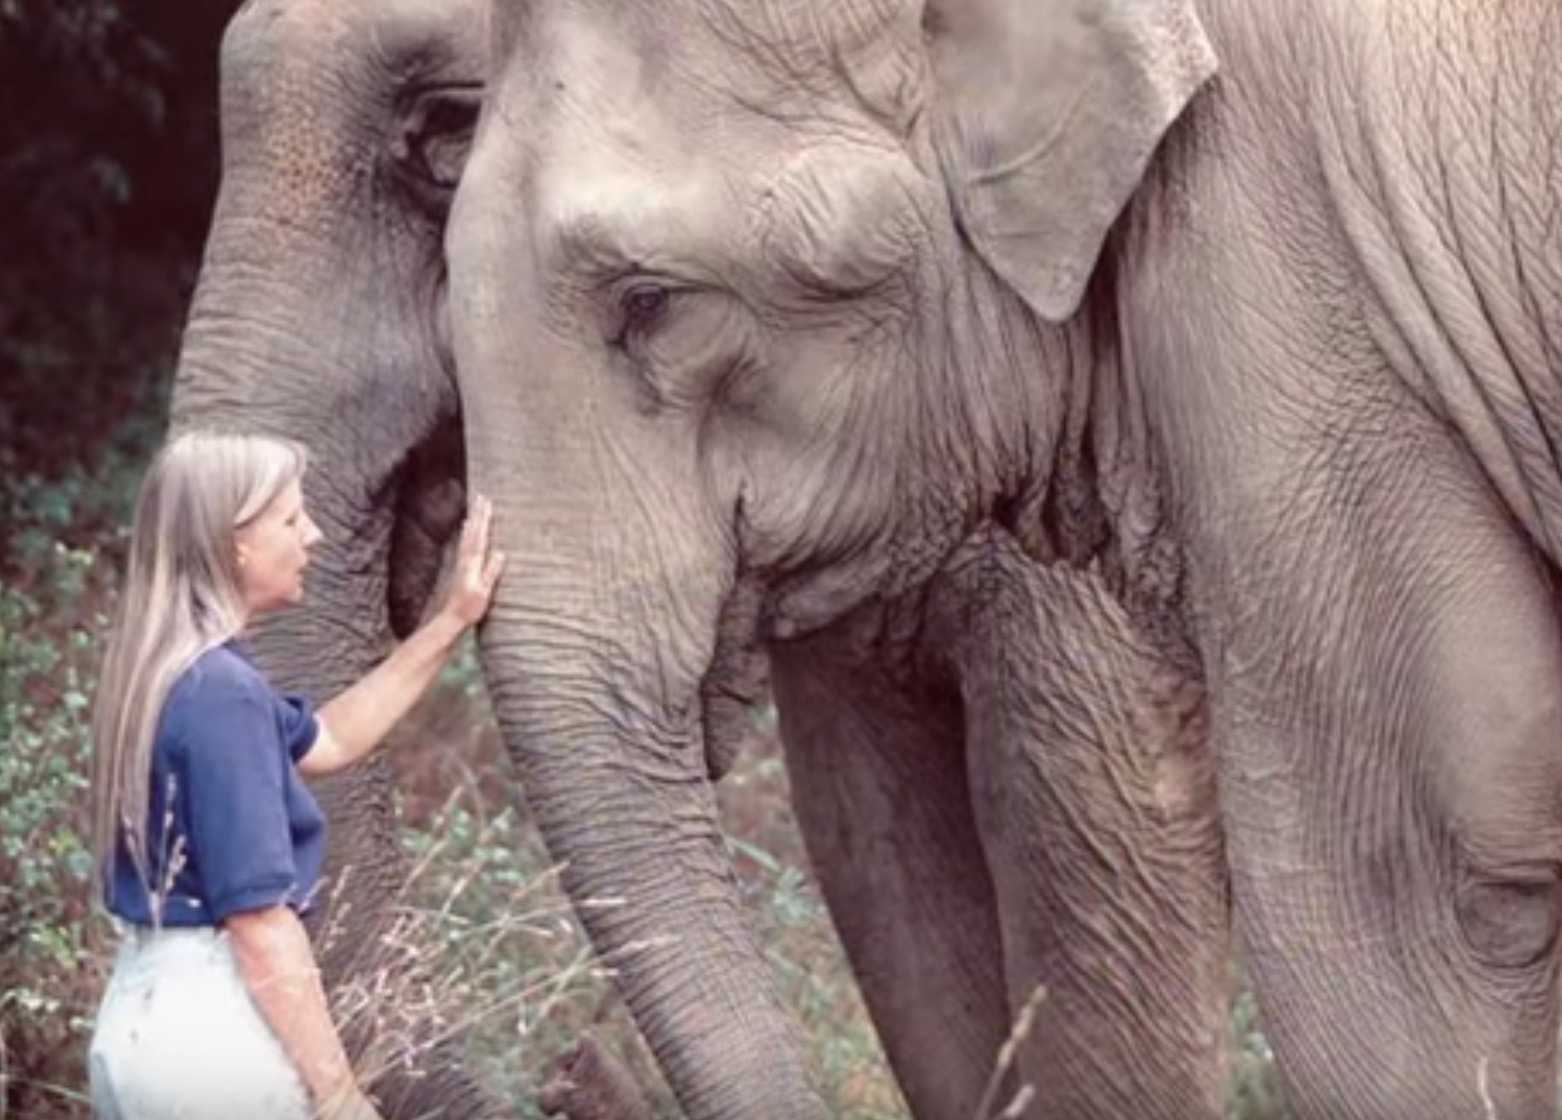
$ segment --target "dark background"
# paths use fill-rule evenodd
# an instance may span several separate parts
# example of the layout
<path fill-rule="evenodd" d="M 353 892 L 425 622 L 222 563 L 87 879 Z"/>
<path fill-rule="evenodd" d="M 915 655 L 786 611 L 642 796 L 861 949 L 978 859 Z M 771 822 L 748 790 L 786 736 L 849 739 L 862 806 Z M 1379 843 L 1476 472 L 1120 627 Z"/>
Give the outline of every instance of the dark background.
<path fill-rule="evenodd" d="M 56 478 L 76 466 L 91 467 L 114 441 L 133 440 L 158 419 L 218 180 L 217 61 L 222 28 L 238 3 L 228 0 L 0 0 L 0 473 L 13 480 L 31 473 Z"/>

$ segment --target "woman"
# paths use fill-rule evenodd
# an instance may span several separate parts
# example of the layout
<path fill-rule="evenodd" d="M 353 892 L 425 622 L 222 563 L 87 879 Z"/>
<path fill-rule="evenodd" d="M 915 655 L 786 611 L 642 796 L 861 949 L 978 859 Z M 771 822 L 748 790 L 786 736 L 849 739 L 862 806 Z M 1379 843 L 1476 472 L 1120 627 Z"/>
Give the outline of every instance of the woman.
<path fill-rule="evenodd" d="M 302 574 L 319 531 L 302 505 L 304 451 L 293 443 L 265 437 L 191 432 L 173 439 L 152 464 L 138 500 L 126 581 L 103 669 L 94 715 L 94 811 L 103 894 L 108 907 L 127 926 L 97 1022 L 88 1062 L 94 1111 L 102 1119 L 293 1120 L 316 1115 L 362 1120 L 378 1115 L 356 1083 L 334 1027 L 300 916 L 316 893 L 325 837 L 321 811 L 301 779 L 339 771 L 366 755 L 432 682 L 461 634 L 486 612 L 504 557 L 487 553 L 491 505 L 476 498 L 464 527 L 452 587 L 442 608 L 371 673 L 314 713 L 306 700 L 277 695 L 235 640 L 255 617 L 302 600 Z"/>

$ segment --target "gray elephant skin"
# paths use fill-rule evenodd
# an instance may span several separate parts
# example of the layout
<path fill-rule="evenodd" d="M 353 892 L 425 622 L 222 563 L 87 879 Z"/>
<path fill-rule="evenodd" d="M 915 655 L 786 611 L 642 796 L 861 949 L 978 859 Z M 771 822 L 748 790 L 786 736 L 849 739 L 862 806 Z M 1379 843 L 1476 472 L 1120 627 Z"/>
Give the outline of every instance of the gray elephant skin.
<path fill-rule="evenodd" d="M 447 233 L 454 341 L 472 483 L 493 496 L 509 569 L 481 642 L 496 708 L 531 802 L 574 895 L 624 898 L 588 924 L 691 1117 L 822 1116 L 800 1048 L 745 928 L 701 759 L 736 649 L 769 647 L 800 823 L 889 1055 L 918 1117 L 970 1117 L 1010 1017 L 1040 983 L 1047 988 L 1015 1075 L 1036 1088 L 1030 1116 L 1215 1116 L 1225 889 L 1282 1077 L 1300 1117 L 1550 1117 L 1555 1080 L 1558 878 L 1562 863 L 1562 407 L 1558 145 L 1562 125 L 1562 16 L 1543 0 L 928 0 L 666 0 L 494 0 L 495 71 Z"/>
<path fill-rule="evenodd" d="M 257 627 L 251 644 L 277 684 L 324 699 L 363 674 L 419 619 L 464 506 L 464 461 L 447 331 L 442 238 L 451 196 L 475 122 L 486 50 L 485 10 L 474 1 L 449 4 L 420 0 L 255 0 L 238 11 L 225 32 L 221 57 L 222 181 L 176 373 L 172 425 L 240 428 L 280 433 L 309 447 L 306 499 L 324 532 L 308 577 L 310 606 Z M 331 832 L 326 898 L 311 922 L 328 985 L 370 976 L 382 962 L 375 948 L 394 917 L 390 907 L 408 870 L 400 857 L 388 766 L 380 759 L 318 787 Z M 423 1055 L 422 1069 L 394 1068 L 372 1086 L 388 1117 L 500 1115 L 496 1107 L 460 1070 L 458 1040 Z M 330 913 L 348 925 L 335 936 L 320 926 Z"/>

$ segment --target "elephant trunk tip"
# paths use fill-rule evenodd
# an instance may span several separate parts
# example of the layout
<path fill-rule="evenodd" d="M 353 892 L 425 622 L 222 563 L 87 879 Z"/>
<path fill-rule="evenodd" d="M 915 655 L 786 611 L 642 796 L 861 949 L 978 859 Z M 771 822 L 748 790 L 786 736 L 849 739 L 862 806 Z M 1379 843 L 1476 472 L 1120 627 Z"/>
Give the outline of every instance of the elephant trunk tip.
<path fill-rule="evenodd" d="M 545 1114 L 572 1120 L 653 1120 L 654 1114 L 645 1091 L 625 1063 L 588 1033 L 556 1060 L 552 1073 L 539 1094 L 539 1103 Z"/>

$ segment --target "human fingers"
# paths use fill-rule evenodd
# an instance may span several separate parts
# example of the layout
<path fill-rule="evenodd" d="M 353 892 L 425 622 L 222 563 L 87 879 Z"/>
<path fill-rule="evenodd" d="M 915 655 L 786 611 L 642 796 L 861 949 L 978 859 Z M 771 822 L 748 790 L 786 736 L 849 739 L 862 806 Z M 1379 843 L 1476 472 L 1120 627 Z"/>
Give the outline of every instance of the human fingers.
<path fill-rule="evenodd" d="M 486 557 L 488 553 L 491 530 L 493 508 L 492 503 L 486 496 L 478 495 L 477 506 L 474 516 L 474 538 L 473 553 L 477 558 Z"/>
<path fill-rule="evenodd" d="M 489 520 L 491 515 L 491 505 L 483 495 L 475 494 L 471 499 L 462 527 L 458 550 L 460 564 L 469 571 L 481 565 L 487 542 Z"/>
<path fill-rule="evenodd" d="M 505 553 L 501 551 L 494 551 L 488 558 L 482 574 L 482 585 L 485 594 L 491 594 L 505 566 L 507 558 Z"/>

